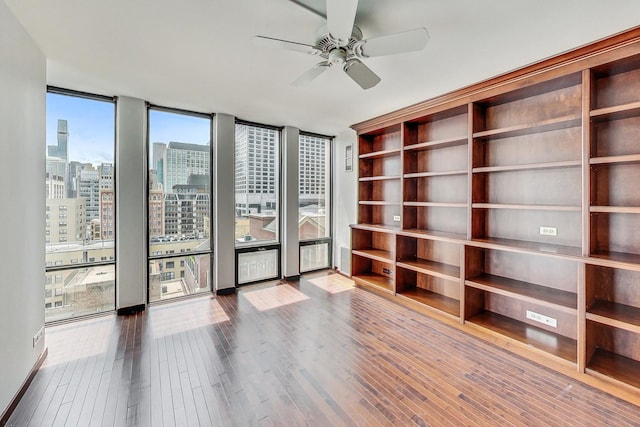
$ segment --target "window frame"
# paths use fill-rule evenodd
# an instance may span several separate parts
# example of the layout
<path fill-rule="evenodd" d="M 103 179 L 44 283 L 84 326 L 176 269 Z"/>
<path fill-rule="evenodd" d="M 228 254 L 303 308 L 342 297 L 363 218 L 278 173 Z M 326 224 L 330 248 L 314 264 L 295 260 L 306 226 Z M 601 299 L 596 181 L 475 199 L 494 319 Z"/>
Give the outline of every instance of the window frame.
<path fill-rule="evenodd" d="M 214 293 L 216 287 L 214 270 L 215 266 L 214 262 L 215 198 L 214 192 L 215 188 L 215 157 L 214 123 L 215 113 L 205 113 L 157 105 L 146 102 L 146 122 L 147 126 L 145 156 L 145 193 L 146 213 L 145 222 L 146 226 L 145 235 L 147 250 L 146 298 L 147 304 L 152 305 L 192 298 L 204 295 L 208 291 L 174 297 L 164 300 L 150 301 L 150 292 L 151 278 L 149 272 L 149 264 L 155 261 L 165 263 L 171 259 L 180 260 L 179 265 L 183 268 L 183 260 L 189 256 L 209 256 L 209 266 L 208 281 L 210 285 L 209 293 Z M 174 249 L 166 253 L 151 250 L 149 206 L 150 198 L 150 184 L 149 163 L 152 155 L 150 134 L 151 126 L 150 115 L 152 111 L 185 115 L 209 120 L 209 210 L 211 214 L 209 218 L 210 242 L 208 250 L 195 250 L 176 253 Z M 164 203 L 164 196 L 160 202 Z"/>
<path fill-rule="evenodd" d="M 299 270 L 300 274 L 323 270 L 328 268 L 332 268 L 333 264 L 333 237 L 334 233 L 333 226 L 333 175 L 334 137 L 300 130 L 299 135 L 303 135 L 326 139 L 328 140 L 329 155 L 327 161 L 325 172 L 329 176 L 328 185 L 328 194 L 325 196 L 329 202 L 330 206 L 326 210 L 328 217 L 328 225 L 329 235 L 323 237 L 307 239 L 299 239 L 298 252 L 299 250 Z M 302 248 L 305 246 L 318 245 L 318 244 L 328 243 L 328 265 L 324 267 L 320 267 L 308 270 L 302 270 Z M 300 179 L 298 182 L 298 194 L 300 194 Z"/>
<path fill-rule="evenodd" d="M 47 85 L 46 90 L 46 95 L 52 94 L 108 103 L 113 104 L 113 127 L 114 131 L 113 148 L 113 170 L 115 171 L 117 159 L 117 125 L 118 97 L 89 93 L 55 86 Z M 96 257 L 87 257 L 88 261 L 65 264 L 57 261 L 53 262 L 45 261 L 45 275 L 60 273 L 67 271 L 79 271 L 86 268 L 112 266 L 116 271 L 117 267 L 117 233 L 113 238 L 113 255 L 110 260 L 98 262 L 90 261 Z M 117 275 L 114 279 L 113 309 L 101 311 L 97 313 L 75 314 L 69 317 L 52 320 L 46 320 L 46 310 L 67 306 L 63 304 L 59 305 L 57 301 L 54 305 L 47 308 L 45 303 L 45 325 L 54 325 L 85 318 L 89 318 L 115 312 L 118 293 Z M 117 195 L 117 184 L 114 174 L 113 181 L 113 193 Z M 62 211 L 67 219 L 67 207 L 60 206 L 58 212 Z M 117 200 L 113 199 L 113 211 L 117 213 Z M 46 238 L 45 249 L 46 254 L 46 246 L 50 242 Z M 45 208 L 46 212 L 51 213 L 50 209 Z M 83 215 L 81 223 L 85 223 Z M 81 210 L 78 214 L 85 214 Z M 115 230 L 115 216 L 113 219 Z"/>

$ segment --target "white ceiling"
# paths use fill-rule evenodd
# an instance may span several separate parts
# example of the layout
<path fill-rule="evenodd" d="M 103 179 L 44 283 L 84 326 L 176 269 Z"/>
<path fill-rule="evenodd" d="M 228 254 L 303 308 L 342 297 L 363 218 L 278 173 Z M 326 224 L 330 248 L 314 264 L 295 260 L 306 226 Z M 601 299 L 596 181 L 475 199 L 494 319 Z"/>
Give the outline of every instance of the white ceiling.
<path fill-rule="evenodd" d="M 252 36 L 261 35 L 314 44 L 316 29 L 324 23 L 322 18 L 287 0 L 4 0 L 47 56 L 48 84 L 76 90 L 109 95 L 125 95 L 144 99 L 154 104 L 203 112 L 228 113 L 246 120 L 277 125 L 290 125 L 309 131 L 327 134 L 338 134 L 353 124 L 500 74 L 640 24 L 640 0 L 360 0 L 356 21 L 365 38 L 425 26 L 432 37 L 426 49 L 421 52 L 369 59 L 365 63 L 383 79 L 379 85 L 367 91 L 361 89 L 339 69 L 331 69 L 308 86 L 297 88 L 289 84 L 318 61 L 317 57 L 289 51 L 259 49 L 251 43 Z M 300 0 L 323 13 L 324 0 Z"/>

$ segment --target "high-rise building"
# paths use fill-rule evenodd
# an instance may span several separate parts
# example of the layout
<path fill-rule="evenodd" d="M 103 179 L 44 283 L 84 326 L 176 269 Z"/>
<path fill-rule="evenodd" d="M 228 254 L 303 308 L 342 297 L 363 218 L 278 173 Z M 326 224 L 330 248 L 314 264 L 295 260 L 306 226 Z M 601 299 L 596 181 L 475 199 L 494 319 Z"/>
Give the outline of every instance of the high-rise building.
<path fill-rule="evenodd" d="M 81 198 L 76 199 L 60 198 L 48 198 L 46 201 L 46 220 L 45 227 L 46 241 L 47 245 L 64 244 L 68 242 L 79 242 L 85 239 L 87 223 L 85 219 L 85 213 L 86 207 L 85 200 Z"/>
<path fill-rule="evenodd" d="M 115 198 L 113 189 L 100 189 L 100 206 L 99 229 L 98 238 L 102 240 L 113 240 L 115 237 L 115 213 L 114 204 Z"/>
<path fill-rule="evenodd" d="M 272 129 L 250 126 L 236 126 L 235 173 L 236 211 L 237 215 L 244 215 L 272 210 L 276 208 L 278 163 L 277 158 L 278 132 Z"/>
<path fill-rule="evenodd" d="M 165 222 L 164 207 L 163 192 L 161 189 L 153 188 L 149 190 L 149 203 L 148 207 L 149 211 L 149 220 L 148 225 L 150 238 L 161 236 L 165 234 Z"/>
<path fill-rule="evenodd" d="M 47 199 L 60 199 L 65 198 L 66 194 L 66 189 L 65 182 L 63 177 L 58 175 L 53 175 L 46 173 L 45 183 L 46 189 L 46 195 Z"/>
<path fill-rule="evenodd" d="M 300 143 L 299 158 L 299 202 L 301 206 L 310 205 L 314 204 L 319 206 L 324 205 L 326 188 L 328 188 L 328 177 L 326 173 L 327 166 L 326 162 L 329 140 L 325 138 L 301 134 L 299 139 Z"/>
<path fill-rule="evenodd" d="M 68 137 L 67 120 L 59 119 L 57 127 L 57 145 L 48 146 L 48 155 L 52 157 L 58 157 L 68 162 L 69 159 L 68 154 Z"/>
<path fill-rule="evenodd" d="M 87 167 L 79 171 L 78 190 L 78 197 L 82 198 L 86 200 L 86 220 L 89 222 L 94 219 L 99 219 L 100 215 L 100 178 L 99 171 L 92 167 Z"/>
<path fill-rule="evenodd" d="M 100 190 L 114 190 L 114 173 L 113 164 L 109 163 L 102 163 L 98 166 L 99 176 L 99 186 Z"/>
<path fill-rule="evenodd" d="M 206 238 L 210 229 L 208 222 L 210 217 L 210 200 L 208 188 L 208 176 L 198 175 L 192 175 L 189 180 L 188 184 L 175 185 L 173 193 L 165 193 L 164 198 L 164 209 L 165 213 L 164 230 L 164 234 L 168 236 L 174 235 L 184 237 Z"/>
<path fill-rule="evenodd" d="M 152 163 L 150 169 L 156 171 L 159 183 L 163 184 L 163 169 L 164 171 L 163 163 L 163 159 L 166 151 L 167 145 L 161 142 L 154 142 L 152 150 Z"/>
<path fill-rule="evenodd" d="M 173 193 L 175 185 L 187 184 L 190 175 L 209 175 L 210 161 L 210 146 L 204 145 L 176 142 L 171 141 L 168 145 L 163 156 L 163 162 L 162 181 L 165 193 Z"/>

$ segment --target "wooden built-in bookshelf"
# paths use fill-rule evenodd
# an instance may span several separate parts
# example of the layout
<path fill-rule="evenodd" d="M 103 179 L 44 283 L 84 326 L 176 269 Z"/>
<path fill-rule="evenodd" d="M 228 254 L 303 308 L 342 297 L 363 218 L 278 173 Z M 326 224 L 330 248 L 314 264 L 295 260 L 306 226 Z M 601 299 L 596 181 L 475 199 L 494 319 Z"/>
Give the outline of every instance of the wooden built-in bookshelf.
<path fill-rule="evenodd" d="M 469 87 L 353 126 L 359 138 L 358 223 L 352 226 L 352 276 L 359 286 L 380 290 L 399 301 L 406 301 L 463 329 L 524 354 L 640 404 L 640 27 L 631 31 Z"/>

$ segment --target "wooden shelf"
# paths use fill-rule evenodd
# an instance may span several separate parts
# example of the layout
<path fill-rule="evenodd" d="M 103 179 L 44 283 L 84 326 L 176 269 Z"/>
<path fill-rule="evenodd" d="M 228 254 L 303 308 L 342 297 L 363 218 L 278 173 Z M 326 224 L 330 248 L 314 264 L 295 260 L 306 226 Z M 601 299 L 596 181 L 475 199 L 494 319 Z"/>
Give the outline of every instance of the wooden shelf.
<path fill-rule="evenodd" d="M 396 265 L 403 268 L 441 278 L 446 280 L 459 281 L 460 275 L 460 268 L 446 264 L 424 259 L 414 257 L 412 258 L 408 258 L 397 261 Z"/>
<path fill-rule="evenodd" d="M 361 256 L 367 258 L 383 262 L 392 263 L 393 261 L 393 254 L 389 251 L 382 250 L 378 249 L 353 249 L 352 252 L 355 255 Z"/>
<path fill-rule="evenodd" d="M 492 81 L 438 100 L 433 100 L 354 126 L 358 134 L 358 223 L 352 234 L 352 273 L 356 281 L 396 294 L 407 305 L 429 313 L 464 319 L 467 328 L 491 337 L 522 354 L 531 353 L 534 360 L 576 371 L 576 377 L 584 376 L 584 371 L 634 386 L 640 394 L 640 287 L 640 245 L 638 234 L 640 219 L 640 41 L 630 50 L 617 39 L 605 48 L 598 47 L 594 56 L 577 53 L 547 74 L 542 65 L 533 72 Z M 529 310 L 557 320 L 556 328 L 526 318 Z M 557 236 L 540 235 L 541 226 L 557 230 Z"/>
<path fill-rule="evenodd" d="M 570 246 L 555 245 L 551 244 L 516 240 L 497 238 L 475 238 L 467 244 L 488 249 L 493 249 L 510 250 L 520 252 L 536 253 L 544 255 L 558 255 L 564 257 L 572 257 L 581 258 L 582 254 L 581 248 Z"/>
<path fill-rule="evenodd" d="M 393 283 L 391 279 L 384 276 L 379 275 L 375 274 L 360 274 L 356 275 L 353 275 L 352 278 L 357 284 L 373 286 L 391 292 L 394 290 Z"/>
<path fill-rule="evenodd" d="M 361 205 L 383 206 L 400 206 L 402 202 L 398 202 L 378 201 L 368 201 L 362 200 L 358 202 Z"/>
<path fill-rule="evenodd" d="M 601 300 L 597 300 L 587 309 L 586 318 L 593 321 L 640 334 L 640 308 L 608 301 Z"/>
<path fill-rule="evenodd" d="M 594 157 L 588 160 L 591 165 L 606 164 L 634 163 L 640 163 L 640 154 L 632 154 L 630 155 L 610 156 L 598 157 Z"/>
<path fill-rule="evenodd" d="M 433 292 L 416 287 L 399 293 L 399 295 L 429 306 L 458 318 L 460 311 L 460 303 L 458 300 Z"/>
<path fill-rule="evenodd" d="M 597 348 L 587 366 L 587 373 L 602 375 L 630 385 L 640 389 L 640 362 L 605 350 L 601 348 Z"/>
<path fill-rule="evenodd" d="M 395 148 L 397 149 L 391 149 L 379 151 L 376 151 L 359 155 L 359 159 L 371 159 L 385 157 L 392 156 L 400 154 L 401 150 L 400 148 Z"/>
<path fill-rule="evenodd" d="M 362 182 L 381 181 L 386 180 L 400 180 L 401 176 L 372 176 L 370 177 L 363 177 L 359 178 L 359 181 Z"/>
<path fill-rule="evenodd" d="M 459 203 L 437 202 L 404 202 L 402 205 L 410 207 L 434 207 L 457 208 L 467 208 L 468 205 L 465 203 Z"/>
<path fill-rule="evenodd" d="M 640 254 L 622 253 L 618 252 L 606 251 L 596 251 L 591 253 L 591 257 L 603 260 L 609 261 L 614 264 L 619 263 L 640 264 Z"/>
<path fill-rule="evenodd" d="M 492 312 L 484 311 L 466 320 L 481 327 L 526 344 L 531 347 L 539 349 L 545 352 L 573 363 L 577 363 L 577 341 L 527 324 Z"/>
<path fill-rule="evenodd" d="M 410 173 L 404 174 L 404 178 L 408 179 L 413 178 L 422 178 L 431 177 L 444 176 L 463 175 L 467 175 L 467 169 L 461 170 L 442 171 L 436 172 L 426 172 Z"/>
<path fill-rule="evenodd" d="M 551 162 L 539 163 L 501 166 L 490 166 L 476 167 L 472 169 L 472 173 L 483 173 L 498 172 L 543 169 L 575 167 L 580 167 L 582 163 L 580 160 L 574 160 L 570 161 Z"/>
<path fill-rule="evenodd" d="M 405 151 L 417 151 L 443 148 L 461 145 L 467 144 L 468 140 L 467 136 L 461 136 L 459 137 L 449 138 L 438 140 L 423 142 L 415 144 L 407 145 L 404 148 Z"/>
<path fill-rule="evenodd" d="M 626 118 L 640 115 L 640 102 L 632 102 L 626 104 L 603 108 L 595 109 L 589 112 L 591 117 L 597 120 L 613 120 Z"/>
<path fill-rule="evenodd" d="M 403 229 L 397 234 L 409 237 L 426 238 L 435 240 L 448 241 L 455 243 L 464 243 L 466 239 L 466 234 L 448 232 L 444 232 L 432 230 L 412 229 Z"/>
<path fill-rule="evenodd" d="M 590 212 L 597 213 L 617 213 L 636 214 L 640 214 L 640 207 L 635 207 L 613 206 L 591 206 L 589 209 Z"/>
<path fill-rule="evenodd" d="M 400 230 L 400 227 L 392 227 L 374 224 L 359 223 L 361 224 L 352 224 L 349 226 L 353 229 L 371 231 L 384 233 L 388 233 L 392 234 Z"/>
<path fill-rule="evenodd" d="M 501 209 L 524 210 L 551 211 L 570 211 L 581 212 L 581 206 L 572 206 L 550 205 L 537 205 L 515 204 L 506 204 L 484 203 L 473 203 L 471 208 L 478 209 Z"/>
<path fill-rule="evenodd" d="M 486 138 L 490 137 L 495 138 L 503 138 L 550 131 L 579 126 L 581 125 L 581 114 L 574 114 L 565 116 L 542 121 L 538 122 L 511 126 L 503 128 L 493 129 L 473 133 L 473 138 Z"/>
<path fill-rule="evenodd" d="M 577 295 L 573 293 L 503 277 L 486 274 L 466 280 L 465 284 L 472 287 L 497 294 L 503 295 L 512 298 L 537 304 L 572 314 L 577 314 Z"/>

